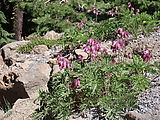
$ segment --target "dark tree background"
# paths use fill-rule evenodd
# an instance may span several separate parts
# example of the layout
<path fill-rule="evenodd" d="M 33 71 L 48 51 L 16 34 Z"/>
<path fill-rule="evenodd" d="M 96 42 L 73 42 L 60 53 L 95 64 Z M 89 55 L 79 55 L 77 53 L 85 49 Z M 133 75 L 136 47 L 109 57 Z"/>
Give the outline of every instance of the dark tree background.
<path fill-rule="evenodd" d="M 91 0 L 87 1 L 81 0 L 69 0 L 66 2 L 59 2 L 63 0 L 0 0 L 0 45 L 9 42 L 8 38 L 17 40 L 21 40 L 23 36 L 24 37 L 27 36 L 33 33 L 42 35 L 46 33 L 47 31 L 54 30 L 57 32 L 65 32 L 72 26 L 70 26 L 66 23 L 66 19 L 68 19 L 73 23 L 80 22 L 84 19 L 91 24 L 94 23 L 99 23 L 97 24 L 107 21 L 110 16 L 109 17 L 104 14 L 98 16 L 97 22 L 92 12 L 88 13 L 88 11 L 91 11 L 93 6 L 96 6 L 97 9 L 103 12 L 106 12 L 110 10 L 114 10 L 114 6 L 122 6 L 122 4 L 127 6 L 128 2 L 131 2 L 136 9 L 140 9 L 141 13 L 145 12 L 150 15 L 154 15 L 154 19 L 159 21 L 160 17 L 160 1 L 158 0 L 138 0 L 140 1 L 134 0 Z M 15 33 L 11 37 L 10 33 Z M 144 15 L 143 18 L 147 19 Z M 104 30 L 104 32 L 107 28 L 107 26 Z M 4 41 L 6 42 L 2 42 L 2 40 Z M 84 6 L 84 8 L 81 7 Z"/>
<path fill-rule="evenodd" d="M 23 21 L 23 11 L 18 9 L 15 10 L 15 14 L 14 23 L 13 30 L 15 34 L 15 38 L 14 36 L 15 40 L 22 40 L 22 35 Z M 17 6 L 16 4 L 15 7 Z"/>

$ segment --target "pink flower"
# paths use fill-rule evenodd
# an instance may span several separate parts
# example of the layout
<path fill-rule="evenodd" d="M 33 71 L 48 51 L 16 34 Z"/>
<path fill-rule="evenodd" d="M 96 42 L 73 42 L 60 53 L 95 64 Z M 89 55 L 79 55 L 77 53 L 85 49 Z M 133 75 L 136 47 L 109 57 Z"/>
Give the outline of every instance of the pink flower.
<path fill-rule="evenodd" d="M 93 10 L 93 13 L 96 14 L 97 12 L 97 10 Z"/>
<path fill-rule="evenodd" d="M 74 87 L 76 87 L 80 86 L 80 78 L 76 78 L 78 79 L 74 79 Z"/>
<path fill-rule="evenodd" d="M 83 56 L 79 55 L 78 58 L 78 60 L 81 60 L 79 61 L 84 62 Z"/>
<path fill-rule="evenodd" d="M 91 39 L 88 40 L 88 44 L 90 45 L 94 45 L 95 44 L 95 40 L 91 38 Z"/>
<path fill-rule="evenodd" d="M 95 44 L 95 49 L 98 53 L 100 50 L 100 44 L 96 43 L 98 44 Z"/>
<path fill-rule="evenodd" d="M 79 22 L 79 26 L 83 27 L 85 25 L 82 21 L 80 24 Z"/>
<path fill-rule="evenodd" d="M 89 39 L 87 44 L 83 46 L 84 51 L 90 55 L 90 61 L 93 61 L 95 59 L 99 52 L 103 52 L 101 51 L 101 47 L 99 41 L 96 40 L 92 38 Z"/>
<path fill-rule="evenodd" d="M 113 64 L 117 63 L 119 61 L 115 58 L 113 58 L 112 61 Z"/>
<path fill-rule="evenodd" d="M 106 78 L 110 79 L 112 76 L 112 74 L 108 74 L 107 73 Z"/>
<path fill-rule="evenodd" d="M 132 7 L 131 10 L 134 11 L 136 9 Z"/>
<path fill-rule="evenodd" d="M 91 52 L 90 47 L 91 46 L 87 46 L 83 48 L 85 52 L 89 54 Z"/>
<path fill-rule="evenodd" d="M 113 52 L 117 52 L 121 47 L 118 41 L 112 41 L 112 45 L 111 48 Z"/>
<path fill-rule="evenodd" d="M 132 6 L 130 1 L 129 3 L 128 1 L 128 8 L 130 8 Z"/>
<path fill-rule="evenodd" d="M 119 7 L 117 5 L 115 8 L 115 12 L 116 14 L 119 10 Z"/>
<path fill-rule="evenodd" d="M 92 6 L 92 9 L 96 9 L 96 7 L 94 6 Z"/>
<path fill-rule="evenodd" d="M 145 49 L 143 52 L 143 61 L 145 62 L 149 62 L 152 56 L 151 52 L 149 50 Z"/>
<path fill-rule="evenodd" d="M 118 28 L 118 33 L 121 34 L 125 31 L 124 28 Z"/>
<path fill-rule="evenodd" d="M 136 14 L 139 14 L 140 12 L 140 10 L 138 9 L 136 9 Z"/>
<path fill-rule="evenodd" d="M 68 24 L 72 24 L 70 20 L 68 19 L 66 19 L 66 21 Z"/>
<path fill-rule="evenodd" d="M 106 48 L 105 48 L 100 51 L 103 53 L 107 53 L 108 52 Z"/>
<path fill-rule="evenodd" d="M 135 16 L 135 14 L 132 14 L 132 16 Z"/>
<path fill-rule="evenodd" d="M 81 30 L 82 30 L 82 28 L 85 24 L 82 22 L 78 23 L 76 23 L 78 29 Z"/>
<path fill-rule="evenodd" d="M 93 12 L 95 15 L 98 15 L 103 14 L 94 6 L 92 6 Z"/>
<path fill-rule="evenodd" d="M 121 37 L 122 38 L 126 38 L 130 37 L 130 36 L 129 32 L 126 32 L 124 28 L 118 28 L 118 33 Z"/>
<path fill-rule="evenodd" d="M 119 41 L 120 46 L 121 46 L 125 45 L 123 44 L 123 40 L 122 37 Z"/>
<path fill-rule="evenodd" d="M 91 62 L 95 60 L 95 57 L 93 56 L 91 56 L 90 59 Z"/>
<path fill-rule="evenodd" d="M 60 55 L 58 55 L 57 58 L 58 63 L 60 68 L 61 69 L 65 68 L 70 69 L 71 65 L 71 63 L 68 59 L 63 57 Z"/>
<path fill-rule="evenodd" d="M 79 30 L 82 30 L 81 26 L 77 26 Z"/>
<path fill-rule="evenodd" d="M 112 17 L 116 14 L 114 12 L 110 10 L 110 11 L 107 12 L 107 14 L 112 16 Z"/>
<path fill-rule="evenodd" d="M 125 30 L 124 37 L 125 38 L 131 37 L 130 36 L 129 32 L 126 32 Z"/>

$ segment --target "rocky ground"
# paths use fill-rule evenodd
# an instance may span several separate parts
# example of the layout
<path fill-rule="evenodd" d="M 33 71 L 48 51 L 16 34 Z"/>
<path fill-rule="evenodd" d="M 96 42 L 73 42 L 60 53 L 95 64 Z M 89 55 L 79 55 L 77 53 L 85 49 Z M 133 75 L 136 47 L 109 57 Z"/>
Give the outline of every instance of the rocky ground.
<path fill-rule="evenodd" d="M 0 120 L 31 120 L 30 116 L 34 111 L 37 107 L 37 106 L 38 105 L 34 104 L 34 100 L 38 97 L 39 90 L 48 90 L 47 85 L 49 78 L 51 70 L 51 66 L 47 63 L 49 59 L 53 57 L 53 54 L 58 52 L 63 49 L 62 48 L 57 46 L 52 46 L 49 50 L 47 46 L 43 45 L 39 45 L 34 48 L 30 54 L 26 53 L 25 54 L 21 53 L 19 53 L 16 51 L 20 46 L 28 43 L 30 41 L 18 41 L 16 42 L 10 43 L 4 46 L 0 49 L 0 104 L 1 102 L 0 107 L 4 109 L 0 111 Z M 59 67 L 55 65 L 53 68 L 53 73 L 55 73 L 59 71 Z M 7 109 L 12 107 L 12 109 L 5 113 L 4 112 L 3 110 L 7 110 Z M 4 102 L 6 101 L 10 102 L 8 103 Z M 50 37 L 52 37 L 57 38 L 53 36 Z M 57 37 L 57 32 L 56 35 Z"/>
<path fill-rule="evenodd" d="M 7 94 L 6 99 L 13 105 L 12 109 L 5 113 L 2 110 L 0 113 L 0 119 L 5 120 L 32 120 L 29 116 L 38 106 L 32 102 L 38 97 L 38 93 L 39 89 L 47 90 L 47 83 L 49 79 L 49 75 L 51 74 L 51 68 L 47 62 L 55 54 L 62 50 L 62 47 L 58 46 L 53 46 L 49 49 L 47 46 L 43 45 L 36 46 L 30 54 L 17 53 L 16 50 L 19 46 L 28 43 L 28 41 L 20 41 L 8 44 L 1 49 L 0 62 L 0 100 L 4 102 L 1 94 Z M 147 74 L 151 82 L 151 87 L 139 95 L 138 98 L 137 104 L 139 108 L 133 111 L 129 111 L 126 115 L 127 120 L 160 120 L 160 75 L 155 75 Z M 147 37 L 143 37 L 142 35 L 137 39 L 129 39 L 127 47 L 126 45 L 127 52 L 133 53 L 135 51 L 139 51 L 147 47 L 147 48 L 151 50 L 153 55 L 152 62 L 160 62 L 160 30 L 153 32 L 151 36 Z M 88 111 L 86 118 L 79 117 L 84 115 L 74 115 L 69 118 L 69 120 L 106 120 L 103 116 L 103 112 L 97 115 L 97 109 L 93 108 L 92 110 Z M 112 41 L 102 42 L 102 46 L 108 48 L 109 53 Z M 58 72 L 59 70 L 58 66 L 55 65 L 53 68 L 53 73 Z"/>
<path fill-rule="evenodd" d="M 150 81 L 150 83 L 151 87 L 137 96 L 138 98 L 138 100 L 136 104 L 138 107 L 138 109 L 128 113 L 131 117 L 130 118 L 129 120 L 132 120 L 131 118 L 133 118 L 133 120 L 155 120 L 160 120 L 160 73 L 155 75 L 150 74 L 148 73 L 147 75 Z M 147 46 L 152 52 L 153 56 L 152 58 L 152 62 L 160 62 L 160 31 L 154 31 L 151 36 L 143 38 L 143 37 L 138 39 L 132 44 L 130 44 L 132 48 L 135 48 Z"/>

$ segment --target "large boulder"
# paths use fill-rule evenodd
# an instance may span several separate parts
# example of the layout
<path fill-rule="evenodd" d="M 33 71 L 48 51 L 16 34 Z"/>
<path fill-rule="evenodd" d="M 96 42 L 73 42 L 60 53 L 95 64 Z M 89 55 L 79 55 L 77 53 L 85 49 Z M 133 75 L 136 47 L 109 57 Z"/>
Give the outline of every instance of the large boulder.
<path fill-rule="evenodd" d="M 15 50 L 21 46 L 26 44 L 30 41 L 26 41 L 24 40 L 22 41 L 17 41 L 9 43 L 2 47 L 2 49 L 7 50 L 7 49 L 14 50 Z"/>
<path fill-rule="evenodd" d="M 9 120 L 20 119 L 31 120 L 28 116 L 32 113 L 33 113 L 37 106 L 33 103 L 36 98 L 37 98 L 39 94 L 39 90 L 46 90 L 47 92 L 47 82 L 48 84 L 50 74 L 55 73 L 59 71 L 59 66 L 57 65 L 50 67 L 51 66 L 47 63 L 50 57 L 51 57 L 51 52 L 54 51 L 50 49 L 49 50 L 47 46 L 43 45 L 36 46 L 35 49 L 34 54 L 30 54 L 18 53 L 16 50 L 22 45 L 24 45 L 28 43 L 28 41 L 18 41 L 6 45 L 1 48 L 0 51 L 0 107 L 6 110 L 7 105 L 6 102 L 10 104 L 12 109 L 11 111 L 11 115 L 9 110 L 6 114 L 0 111 L 0 119 Z M 7 115 L 10 114 L 9 116 Z"/>
<path fill-rule="evenodd" d="M 30 41 L 15 41 L 17 42 L 13 42 L 6 45 L 1 48 L 0 51 L 1 56 L 3 59 L 4 63 L 8 66 L 10 66 L 17 61 L 21 61 L 23 59 L 18 59 L 21 58 L 17 55 L 19 55 L 16 51 L 19 47 L 28 43 Z"/>
<path fill-rule="evenodd" d="M 47 82 L 48 82 L 51 69 L 49 65 L 46 63 L 47 64 L 43 63 L 34 63 L 36 64 L 32 64 L 30 67 L 30 69 L 23 71 L 19 73 L 20 75 L 19 80 L 23 82 L 27 92 L 30 95 L 28 96 L 32 96 L 32 93 L 37 92 L 38 94 L 39 89 L 47 90 Z"/>
<path fill-rule="evenodd" d="M 9 112 L 5 114 L 3 114 L 3 120 L 33 120 L 30 116 L 38 106 L 37 105 L 33 103 L 34 99 L 26 98 L 28 99 L 18 99 L 15 103 L 11 111 L 10 116 L 9 114 L 8 116 Z"/>

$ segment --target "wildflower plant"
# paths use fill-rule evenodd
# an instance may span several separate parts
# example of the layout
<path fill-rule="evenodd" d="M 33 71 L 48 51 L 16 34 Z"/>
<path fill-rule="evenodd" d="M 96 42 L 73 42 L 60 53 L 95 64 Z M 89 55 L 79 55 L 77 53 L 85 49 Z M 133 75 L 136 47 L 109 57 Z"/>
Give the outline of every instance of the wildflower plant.
<path fill-rule="evenodd" d="M 79 113 L 83 111 L 86 111 L 95 106 L 99 106 L 106 114 L 106 118 L 114 120 L 118 119 L 123 119 L 124 114 L 127 110 L 131 110 L 136 107 L 135 104 L 137 95 L 144 90 L 149 87 L 149 82 L 147 78 L 144 74 L 144 72 L 148 72 L 156 73 L 155 67 L 156 66 L 148 62 L 145 62 L 140 58 L 136 56 L 133 57 L 133 62 L 128 64 L 123 62 L 119 62 L 114 64 L 112 63 L 113 57 L 106 54 L 97 55 L 95 60 L 91 62 L 86 62 L 82 65 L 79 60 L 72 61 L 72 67 L 69 69 L 64 69 L 64 72 L 60 72 L 52 76 L 53 78 L 49 87 L 52 88 L 49 92 L 45 91 L 41 91 L 38 99 L 40 102 L 40 107 L 37 112 L 33 116 L 38 119 L 46 119 L 63 120 L 67 120 L 69 116 L 75 113 Z"/>

